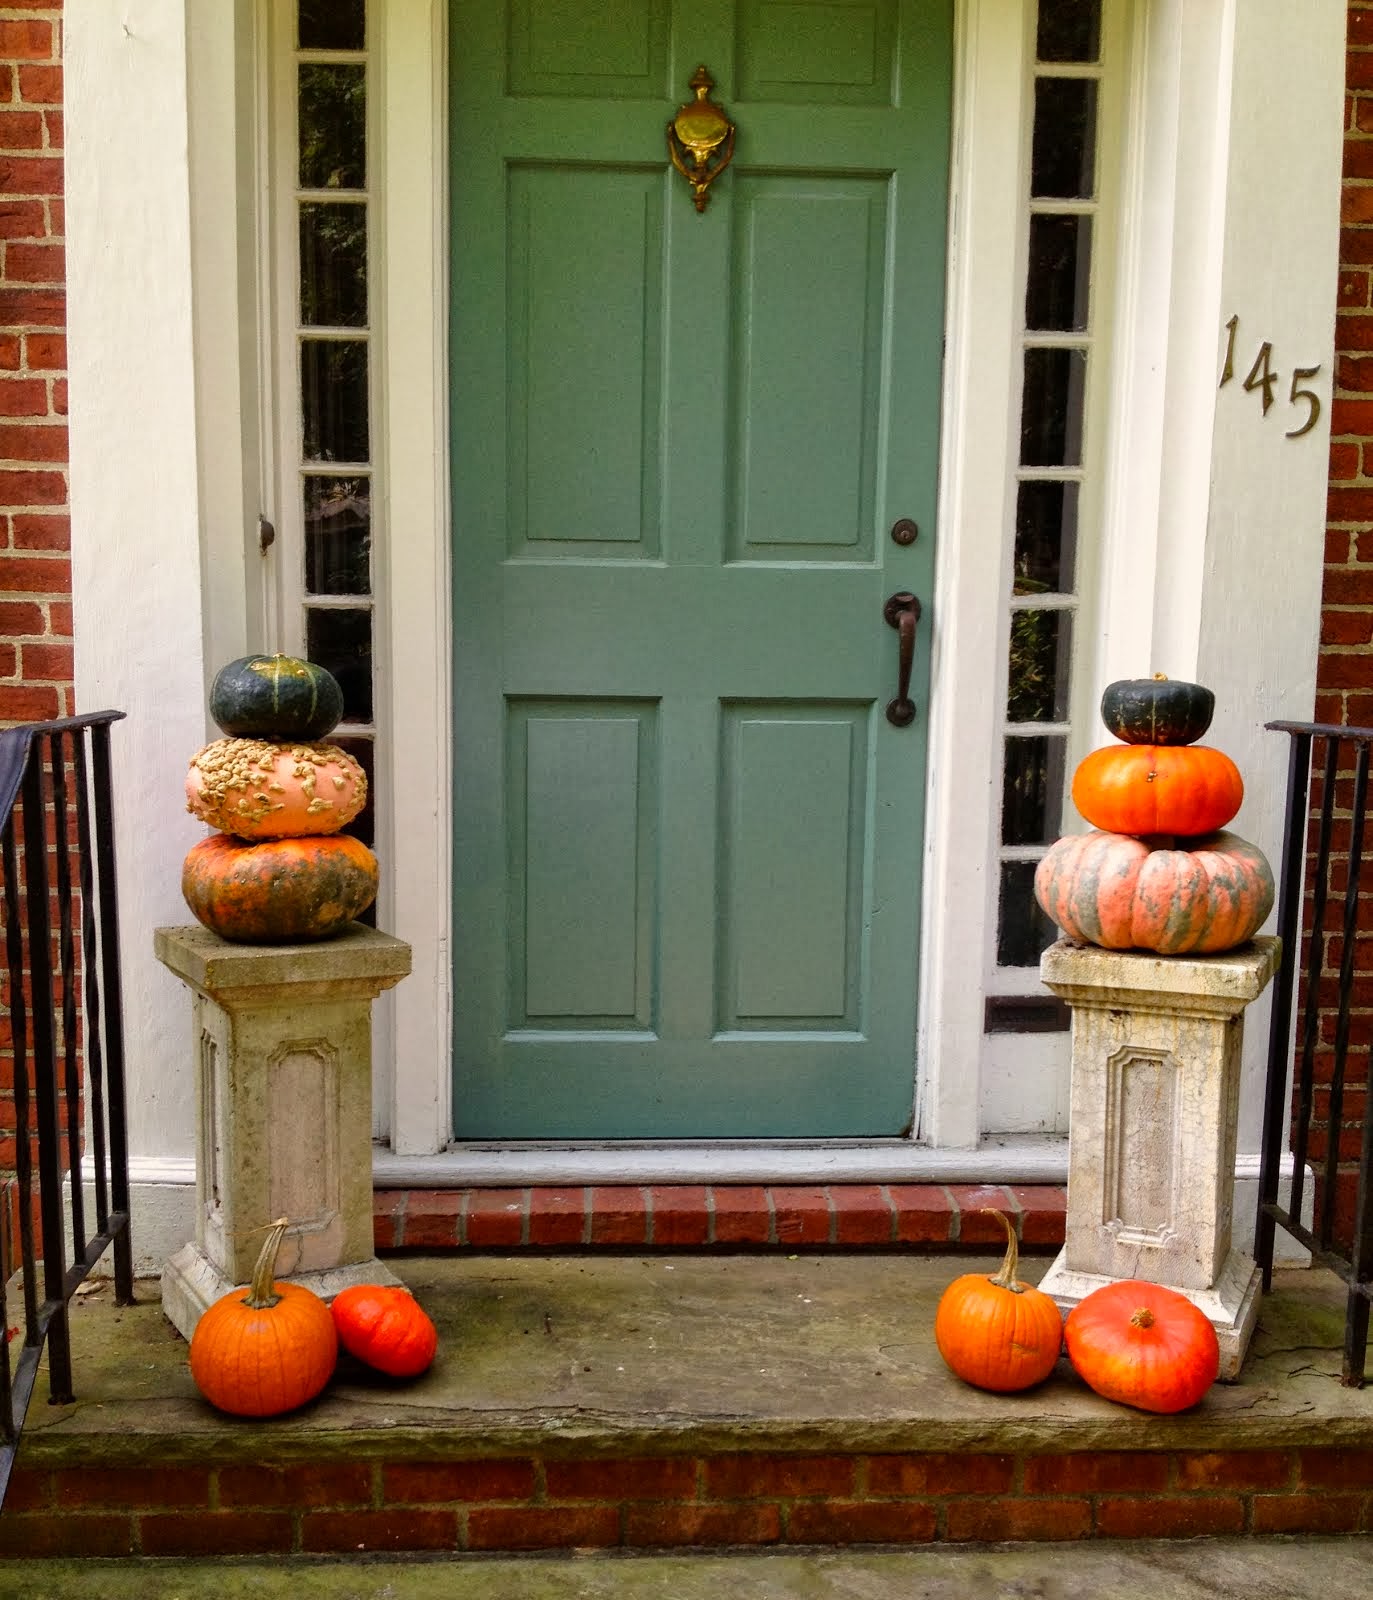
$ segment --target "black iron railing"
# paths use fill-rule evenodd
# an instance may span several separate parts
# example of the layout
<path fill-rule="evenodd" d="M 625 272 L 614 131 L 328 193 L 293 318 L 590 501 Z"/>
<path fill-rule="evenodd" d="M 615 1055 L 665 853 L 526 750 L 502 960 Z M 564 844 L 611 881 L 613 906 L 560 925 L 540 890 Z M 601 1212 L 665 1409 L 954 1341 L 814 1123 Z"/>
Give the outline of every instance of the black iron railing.
<path fill-rule="evenodd" d="M 1255 1250 L 1266 1290 L 1271 1284 L 1276 1226 L 1281 1226 L 1310 1250 L 1316 1263 L 1337 1271 L 1348 1287 L 1342 1382 L 1363 1386 L 1373 1291 L 1373 1106 L 1373 1049 L 1350 1047 L 1357 977 L 1373 975 L 1373 899 L 1360 897 L 1373 729 L 1280 721 L 1265 725 L 1290 737 L 1290 751 L 1278 911 L 1282 953 L 1272 1007 Z M 1342 1176 L 1348 1193 L 1348 1163 L 1341 1161 L 1349 1087 L 1363 1087 L 1364 1103 L 1352 1215 L 1338 1216 Z M 1310 1227 L 1303 1223 L 1307 1164 L 1312 1155 L 1314 1123 L 1326 1145 L 1313 1164 L 1317 1176 Z M 1292 1181 L 1285 1204 L 1279 1201 L 1283 1137 L 1289 1110 Z M 1338 928 L 1338 978 L 1326 976 L 1329 937 Z M 1302 1011 L 1294 1065 L 1290 1040 L 1299 987 Z M 1322 1021 L 1334 1017 L 1329 1049 L 1321 1050 Z M 1317 1092 L 1328 1095 L 1323 1115 L 1317 1118 Z"/>
<path fill-rule="evenodd" d="M 0 1505 L 3 1499 L 45 1347 L 51 1402 L 73 1399 L 68 1303 L 93 1266 L 112 1245 L 116 1298 L 133 1302 L 115 867 L 110 771 L 110 725 L 124 713 L 106 712 L 0 731 L 0 902 L 4 921 L 5 985 L 0 1016 L 8 1025 L 14 1134 L 13 1175 L 5 1180 L 0 1231 L 0 1330 L 12 1329 L 6 1293 L 17 1271 L 24 1312 L 8 1337 L 0 1337 Z M 87 1217 L 86 1185 L 93 1189 L 94 1215 Z"/>

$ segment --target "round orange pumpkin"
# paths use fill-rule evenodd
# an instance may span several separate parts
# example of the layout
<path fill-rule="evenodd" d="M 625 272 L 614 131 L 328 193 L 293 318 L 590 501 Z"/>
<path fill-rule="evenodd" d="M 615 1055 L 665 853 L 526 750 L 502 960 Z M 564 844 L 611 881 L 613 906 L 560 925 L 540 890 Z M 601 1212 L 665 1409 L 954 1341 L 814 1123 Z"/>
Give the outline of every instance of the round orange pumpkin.
<path fill-rule="evenodd" d="M 1156 847 L 1141 839 L 1100 831 L 1060 838 L 1040 861 L 1035 874 L 1035 898 L 1048 916 L 1072 940 L 1111 949 L 1143 949 L 1162 954 L 1210 954 L 1232 949 L 1250 939 L 1268 915 L 1274 900 L 1274 878 L 1266 858 L 1256 846 L 1235 835 L 1223 832 L 1192 841 L 1193 849 Z"/>
<path fill-rule="evenodd" d="M 333 1300 L 330 1308 L 341 1345 L 350 1354 L 383 1373 L 396 1377 L 412 1377 L 424 1372 L 433 1361 L 439 1338 L 434 1324 L 409 1291 L 397 1285 L 355 1285 L 341 1291 Z"/>
<path fill-rule="evenodd" d="M 273 1280 L 278 1251 L 288 1223 L 284 1218 L 273 1224 L 258 1258 L 247 1294 L 235 1289 L 209 1306 L 195 1325 L 188 1358 L 193 1379 L 204 1396 L 219 1409 L 235 1415 L 261 1417 L 282 1414 L 310 1401 L 324 1389 L 336 1366 L 338 1342 L 328 1305 L 302 1285 Z"/>
<path fill-rule="evenodd" d="M 998 1217 L 1007 1234 L 1007 1250 L 1000 1270 L 994 1275 L 963 1274 L 946 1287 L 936 1310 L 935 1339 L 942 1358 L 955 1374 L 972 1385 L 995 1392 L 1016 1392 L 1040 1382 L 1052 1371 L 1060 1355 L 1062 1343 L 1061 1315 L 1054 1301 L 1037 1288 L 1017 1280 L 1018 1246 L 1014 1229 L 1003 1213 L 984 1207 L 987 1213 Z"/>
<path fill-rule="evenodd" d="M 1215 1381 L 1219 1372 L 1219 1346 L 1215 1329 L 1201 1310 L 1179 1292 L 1167 1287 L 1137 1280 L 1121 1280 L 1094 1290 L 1070 1311 L 1065 1327 L 1065 1339 L 1071 1364 L 1088 1385 L 1105 1398 L 1151 1412 L 1170 1414 L 1195 1406 Z"/>
<path fill-rule="evenodd" d="M 212 827 L 248 840 L 338 833 L 362 811 L 367 795 L 367 780 L 359 763 L 340 747 L 327 743 L 283 743 L 251 738 L 222 738 L 207 745 L 192 758 L 185 782 L 187 810 Z"/>
<path fill-rule="evenodd" d="M 1241 775 L 1230 757 L 1210 746 L 1122 744 L 1103 747 L 1086 756 L 1075 771 L 1071 794 L 1078 811 L 1093 827 L 1109 832 L 1137 835 L 1172 835 L 1190 837 L 1214 832 L 1233 819 L 1241 807 L 1244 791 Z"/>
<path fill-rule="evenodd" d="M 340 932 L 375 900 L 379 876 L 376 856 L 358 840 L 345 834 L 277 839 L 248 843 L 218 832 L 195 845 L 184 859 L 181 885 L 184 898 L 197 920 L 230 942 L 283 943 L 324 939 Z"/>

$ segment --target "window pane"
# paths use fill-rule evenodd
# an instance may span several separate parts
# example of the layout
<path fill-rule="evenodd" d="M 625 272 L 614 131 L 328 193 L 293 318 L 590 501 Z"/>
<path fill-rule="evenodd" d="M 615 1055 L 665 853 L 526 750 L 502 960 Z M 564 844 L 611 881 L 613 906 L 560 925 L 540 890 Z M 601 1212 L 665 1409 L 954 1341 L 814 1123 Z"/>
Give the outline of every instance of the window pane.
<path fill-rule="evenodd" d="M 344 701 L 344 721 L 371 723 L 373 708 L 372 679 L 372 636 L 371 613 L 365 609 L 326 609 L 310 607 L 306 611 L 307 658 L 329 669 L 339 681 Z"/>
<path fill-rule="evenodd" d="M 305 571 L 307 593 L 319 595 L 363 595 L 371 592 L 370 553 L 370 480 L 366 478 L 327 478 L 310 476 L 304 480 Z"/>
<path fill-rule="evenodd" d="M 1099 55 L 1101 18 L 1101 0 L 1040 0 L 1039 9 L 1037 54 L 1040 61 L 1095 62 Z"/>
<path fill-rule="evenodd" d="M 299 0 L 298 21 L 298 43 L 301 50 L 362 50 L 365 45 L 365 0 Z"/>
<path fill-rule="evenodd" d="M 1041 951 L 1057 939 L 1058 930 L 1040 908 L 1034 897 L 1033 884 L 1037 862 L 1032 861 L 1005 861 L 1000 866 L 997 962 L 999 966 L 1025 967 L 1037 965 Z"/>
<path fill-rule="evenodd" d="M 1026 302 L 1026 327 L 1032 331 L 1085 330 L 1087 326 L 1091 256 L 1091 218 L 1075 216 L 1036 215 L 1031 218 Z"/>
<path fill-rule="evenodd" d="M 367 322 L 367 207 L 358 203 L 321 204 L 304 202 L 300 207 L 300 232 L 301 323 L 307 326 L 365 326 Z"/>
<path fill-rule="evenodd" d="M 1086 351 L 1036 347 L 1025 350 L 1024 381 L 1021 426 L 1021 464 L 1025 466 L 1076 466 L 1081 464 L 1083 414 L 1086 376 Z"/>
<path fill-rule="evenodd" d="M 1066 737 L 1056 736 L 1010 737 L 1005 742 L 1001 839 L 1003 845 L 1050 844 L 1058 837 L 1064 787 Z"/>
<path fill-rule="evenodd" d="M 327 341 L 306 338 L 301 345 L 301 389 L 304 456 L 306 460 L 364 462 L 369 459 L 368 394 L 368 348 L 366 342 L 351 340 Z"/>
<path fill-rule="evenodd" d="M 298 113 L 300 157 L 300 188 L 362 188 L 365 183 L 365 66 L 303 63 L 299 67 Z"/>
<path fill-rule="evenodd" d="M 1067 721 L 1069 680 L 1071 660 L 1071 614 L 1061 610 L 1026 610 L 1013 611 L 1011 618 L 1008 685 L 1007 721 L 1013 723 L 1060 722 Z"/>
<path fill-rule="evenodd" d="M 1032 161 L 1032 196 L 1036 198 L 1092 198 L 1094 191 L 1095 137 L 1097 84 L 1093 79 L 1041 78 L 1036 84 Z"/>
<path fill-rule="evenodd" d="M 1075 556 L 1077 537 L 1079 484 L 1058 481 L 1028 481 L 1018 486 L 1014 567 L 1014 594 L 1072 593 L 1075 585 Z"/>

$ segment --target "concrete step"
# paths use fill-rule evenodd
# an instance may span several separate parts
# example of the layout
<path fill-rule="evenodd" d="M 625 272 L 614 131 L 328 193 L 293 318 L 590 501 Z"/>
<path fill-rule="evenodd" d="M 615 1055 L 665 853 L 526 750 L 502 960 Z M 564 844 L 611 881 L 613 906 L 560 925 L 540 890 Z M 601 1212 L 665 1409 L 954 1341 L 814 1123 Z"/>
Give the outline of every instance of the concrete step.
<path fill-rule="evenodd" d="M 716 1255 L 680 1253 L 648 1255 L 400 1256 L 391 1261 L 440 1326 L 440 1355 L 431 1371 L 410 1384 L 391 1383 L 345 1362 L 321 1399 L 288 1417 L 252 1423 L 214 1413 L 191 1384 L 184 1343 L 162 1316 L 152 1282 L 135 1308 L 116 1308 L 106 1287 L 77 1301 L 74 1314 L 75 1404 L 33 1407 L 0 1529 L 0 1551 L 11 1556 L 220 1556 L 875 1545 L 1373 1532 L 1373 1394 L 1339 1386 L 1344 1291 L 1329 1273 L 1292 1269 L 1278 1275 L 1240 1381 L 1215 1387 L 1192 1412 L 1164 1418 L 1113 1405 L 1089 1392 L 1064 1361 L 1045 1383 L 1023 1395 L 997 1396 L 967 1388 L 946 1370 L 932 1342 L 933 1313 L 943 1287 L 961 1271 L 991 1271 L 988 1259 L 891 1253 Z M 1048 1263 L 1022 1263 L 1030 1279 Z"/>
<path fill-rule="evenodd" d="M 703 1554 L 666 1556 L 584 1555 L 548 1558 L 437 1557 L 425 1559 L 354 1558 L 346 1561 L 195 1561 L 165 1560 L 16 1562 L 0 1565 L 0 1600 L 223 1600 L 421 1600 L 595 1600 L 843 1600 L 1131 1600 L 1165 1591 L 1170 1600 L 1214 1600 L 1219 1594 L 1251 1600 L 1330 1600 L 1367 1594 L 1373 1577 L 1373 1541 L 1357 1538 L 1102 1542 L 1097 1545 L 934 1548 L 888 1552 Z"/>

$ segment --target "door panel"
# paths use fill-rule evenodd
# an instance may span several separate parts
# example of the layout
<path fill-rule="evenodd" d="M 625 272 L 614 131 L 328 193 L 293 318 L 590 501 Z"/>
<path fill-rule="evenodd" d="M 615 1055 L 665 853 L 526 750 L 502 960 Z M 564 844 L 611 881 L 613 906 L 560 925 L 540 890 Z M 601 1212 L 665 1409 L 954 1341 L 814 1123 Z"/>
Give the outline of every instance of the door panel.
<path fill-rule="evenodd" d="M 453 0 L 453 406 L 455 685 L 455 1131 L 475 1137 L 721 1137 L 899 1133 L 912 1113 L 928 628 L 920 631 L 912 690 L 922 714 L 901 731 L 882 715 L 895 690 L 897 641 L 881 610 L 895 588 L 930 597 L 935 506 L 950 45 L 950 0 L 705 0 L 687 5 Z M 739 130 L 736 157 L 700 214 L 666 157 L 664 129 L 703 60 Z M 920 522 L 917 544 L 898 548 L 886 531 L 899 516 Z"/>

